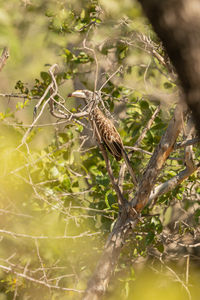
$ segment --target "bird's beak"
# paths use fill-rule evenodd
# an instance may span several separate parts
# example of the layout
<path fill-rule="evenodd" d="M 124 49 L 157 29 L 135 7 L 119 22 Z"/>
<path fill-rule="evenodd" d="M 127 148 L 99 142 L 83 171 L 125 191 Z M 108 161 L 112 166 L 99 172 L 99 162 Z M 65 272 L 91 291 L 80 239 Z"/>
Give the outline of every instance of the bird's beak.
<path fill-rule="evenodd" d="M 72 93 L 67 96 L 69 97 L 73 97 L 82 98 L 86 98 L 86 96 L 84 92 L 80 90 L 77 90 Z"/>

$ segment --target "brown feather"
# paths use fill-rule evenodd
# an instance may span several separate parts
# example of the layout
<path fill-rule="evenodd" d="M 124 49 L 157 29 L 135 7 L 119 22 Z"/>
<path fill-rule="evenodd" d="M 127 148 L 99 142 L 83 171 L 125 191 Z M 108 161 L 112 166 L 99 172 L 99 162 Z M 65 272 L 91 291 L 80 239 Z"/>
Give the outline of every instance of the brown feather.
<path fill-rule="evenodd" d="M 94 120 L 100 135 L 107 148 L 116 159 L 118 161 L 122 159 L 123 144 L 120 136 L 111 120 L 110 120 L 102 113 L 100 109 L 96 107 L 93 111 L 92 116 Z"/>

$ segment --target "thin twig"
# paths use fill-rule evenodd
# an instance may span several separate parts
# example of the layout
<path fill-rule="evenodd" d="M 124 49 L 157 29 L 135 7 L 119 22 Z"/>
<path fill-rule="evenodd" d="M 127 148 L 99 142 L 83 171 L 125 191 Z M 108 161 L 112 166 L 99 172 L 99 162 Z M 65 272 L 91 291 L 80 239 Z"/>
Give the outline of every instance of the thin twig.
<path fill-rule="evenodd" d="M 122 70 L 123 66 L 121 64 L 116 71 L 110 76 L 109 77 L 102 85 L 99 90 L 99 92 L 103 89 L 106 84 L 119 72 Z"/>
<path fill-rule="evenodd" d="M 33 240 L 40 239 L 38 240 L 45 239 L 56 239 L 54 240 L 61 239 L 75 239 L 85 237 L 89 237 L 100 234 L 100 232 L 91 233 L 88 231 L 87 231 L 75 236 L 64 236 L 66 235 L 60 236 L 46 236 L 42 235 L 40 236 L 36 236 L 20 233 L 13 232 L 6 230 L 0 229 L 0 233 L 12 236 L 16 238 L 20 237 L 22 238 L 35 239 Z"/>
<path fill-rule="evenodd" d="M 186 279 L 185 282 L 186 280 L 186 284 L 188 287 L 189 279 L 189 269 L 190 255 L 188 255 L 190 254 L 186 255 Z"/>
<path fill-rule="evenodd" d="M 24 135 L 22 139 L 22 141 L 18 148 L 20 147 L 24 144 L 26 144 L 26 142 L 27 138 L 31 131 L 33 127 L 36 123 L 43 113 L 45 108 L 49 102 L 50 100 L 50 98 L 44 102 L 44 103 L 40 112 L 36 118 L 34 120 L 30 128 L 28 128 L 28 129 Z M 57 92 L 57 85 L 54 76 L 53 76 L 52 80 L 53 80 L 45 91 L 43 95 L 40 99 L 36 106 L 35 107 L 34 111 L 37 112 L 37 111 L 43 100 L 44 100 L 48 93 L 53 87 L 55 84 L 55 89 L 53 95 L 51 96 L 55 96 Z M 50 68 L 49 72 L 52 76 L 53 73 L 53 70 L 58 67 L 57 64 L 55 64 Z"/>
<path fill-rule="evenodd" d="M 158 106 L 151 117 L 147 124 L 143 130 L 137 141 L 135 142 L 134 147 L 138 147 L 139 146 L 146 135 L 147 132 L 151 127 L 155 119 L 161 108 L 159 107 L 161 106 Z"/>
<path fill-rule="evenodd" d="M 176 143 L 174 146 L 174 148 L 175 150 L 181 148 L 181 147 L 185 147 L 191 145 L 193 145 L 200 142 L 200 138 L 198 137 L 191 139 L 183 141 L 183 142 Z"/>
<path fill-rule="evenodd" d="M 39 240 L 35 239 L 35 244 L 38 258 L 40 262 L 42 270 L 44 277 L 46 283 L 48 283 L 48 281 L 44 266 L 40 253 L 39 248 L 38 241 Z"/>
<path fill-rule="evenodd" d="M 193 299 L 191 298 L 191 294 L 187 286 L 174 270 L 168 266 L 163 262 L 161 258 L 160 259 L 161 263 L 165 266 L 166 269 L 170 271 L 171 274 L 173 274 L 177 281 L 183 286 L 187 293 L 189 300 Z"/>
<path fill-rule="evenodd" d="M 81 293 L 84 291 L 80 290 L 71 288 L 66 288 L 55 285 L 51 285 L 45 282 L 46 281 L 39 280 L 35 278 L 34 278 L 22 273 L 20 273 L 16 271 L 10 267 L 7 267 L 3 265 L 0 265 L 0 269 L 4 270 L 5 272 L 9 272 L 14 274 L 29 281 L 45 286 L 49 288 L 60 290 L 71 292 L 76 292 Z"/>
<path fill-rule="evenodd" d="M 122 155 L 124 159 L 126 166 L 131 176 L 133 182 L 136 187 L 138 183 L 137 178 L 135 174 L 135 172 L 134 172 L 132 167 L 128 156 L 125 150 L 123 148 L 122 153 Z"/>
<path fill-rule="evenodd" d="M 41 98 L 38 96 L 30 96 L 26 94 L 14 93 L 6 94 L 0 93 L 0 97 L 9 98 L 20 98 L 25 99 L 30 98 L 32 100 L 37 100 Z"/>
<path fill-rule="evenodd" d="M 95 76 L 94 89 L 94 93 L 97 89 L 97 83 L 98 79 L 99 67 L 98 60 L 94 49 L 90 48 L 87 46 L 86 45 L 86 37 L 83 41 L 83 48 L 93 53 L 93 54 L 95 61 L 96 67 Z"/>

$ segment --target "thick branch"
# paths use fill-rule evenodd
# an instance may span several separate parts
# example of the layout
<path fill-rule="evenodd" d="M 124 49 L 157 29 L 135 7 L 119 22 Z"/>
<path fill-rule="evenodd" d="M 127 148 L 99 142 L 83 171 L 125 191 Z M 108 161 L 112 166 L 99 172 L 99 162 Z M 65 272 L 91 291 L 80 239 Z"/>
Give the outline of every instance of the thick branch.
<path fill-rule="evenodd" d="M 137 179 L 135 174 L 131 166 L 131 164 L 128 156 L 124 150 L 123 157 L 125 162 L 122 164 L 120 169 L 118 183 L 119 186 L 121 191 L 123 190 L 122 184 L 123 186 L 123 181 L 125 173 L 125 168 L 127 167 L 135 185 L 137 185 Z M 160 110 L 160 106 L 159 105 L 148 122 L 134 146 L 135 147 L 131 147 L 130 146 L 131 150 L 138 150 L 137 146 L 140 145 L 140 144 L 144 138 L 148 130 L 149 130 L 153 123 L 156 117 Z M 144 150 L 140 150 L 142 151 L 148 153 Z M 128 148 L 130 148 L 129 147 L 125 147 Z"/>
<path fill-rule="evenodd" d="M 173 119 L 169 123 L 168 127 L 159 144 L 155 150 L 153 156 L 152 156 L 140 182 L 138 191 L 136 195 L 132 201 L 132 206 L 135 207 L 136 211 L 139 212 L 144 208 L 148 201 L 149 197 L 154 185 L 158 175 L 162 168 L 166 160 L 172 151 L 177 138 L 181 129 L 182 125 L 182 109 L 180 105 L 178 105 L 175 110 Z"/>
<path fill-rule="evenodd" d="M 187 178 L 200 168 L 200 166 L 198 165 L 191 168 L 187 168 L 185 169 L 175 176 L 167 181 L 159 185 L 151 192 L 148 202 L 148 204 L 155 200 L 160 196 L 172 190 L 181 183 Z"/>
<path fill-rule="evenodd" d="M 138 220 L 136 219 L 132 223 L 127 220 L 129 220 L 128 215 L 124 209 L 122 213 L 118 218 L 113 230 L 109 237 L 103 253 L 101 257 L 94 273 L 91 279 L 88 283 L 88 286 L 83 297 L 83 300 L 99 300 L 104 293 L 106 289 L 111 276 L 114 270 L 120 254 L 122 248 L 128 234 L 132 225 L 133 228 Z"/>

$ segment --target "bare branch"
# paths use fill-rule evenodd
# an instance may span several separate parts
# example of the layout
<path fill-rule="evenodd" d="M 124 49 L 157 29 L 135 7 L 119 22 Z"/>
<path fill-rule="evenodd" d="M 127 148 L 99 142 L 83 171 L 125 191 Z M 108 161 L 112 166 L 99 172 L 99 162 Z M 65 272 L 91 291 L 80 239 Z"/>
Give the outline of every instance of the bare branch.
<path fill-rule="evenodd" d="M 100 92 L 104 87 L 117 73 L 122 71 L 123 66 L 121 64 L 118 69 L 110 76 L 109 77 L 102 85 L 99 90 Z"/>
<path fill-rule="evenodd" d="M 7 94 L 0 93 L 0 97 L 9 98 L 18 98 L 27 99 L 27 97 L 33 100 L 35 100 L 33 99 L 37 100 L 41 98 L 38 96 L 30 96 L 26 94 L 17 93 L 13 93 Z"/>
<path fill-rule="evenodd" d="M 35 239 L 35 244 L 38 258 L 40 262 L 42 271 L 43 272 L 44 280 L 48 285 L 48 281 L 46 273 L 44 266 L 44 264 L 41 257 L 39 249 L 38 241 L 39 240 Z"/>
<path fill-rule="evenodd" d="M 175 73 L 168 57 L 164 56 L 161 55 L 158 51 L 158 49 L 160 45 L 157 44 L 151 40 L 150 36 L 148 36 L 142 33 L 137 33 L 137 36 L 140 42 L 141 41 L 144 45 L 144 50 L 149 53 L 158 60 L 160 64 L 164 66 L 168 71 L 171 78 L 169 78 L 167 79 L 173 82 L 176 82 L 177 78 L 176 74 Z"/>
<path fill-rule="evenodd" d="M 2 54 L 0 58 L 0 72 L 1 72 L 6 62 L 9 57 L 9 52 L 7 47 L 6 46 L 3 50 Z"/>
<path fill-rule="evenodd" d="M 151 127 L 155 119 L 161 108 L 160 107 L 159 105 L 154 112 L 152 116 L 143 130 L 137 141 L 135 142 L 134 147 L 138 147 L 139 146 L 146 135 L 147 132 Z"/>
<path fill-rule="evenodd" d="M 200 247 L 200 243 L 192 244 L 184 244 L 179 242 L 178 245 L 179 245 L 183 247 L 193 248 Z"/>
<path fill-rule="evenodd" d="M 67 235 L 59 236 L 43 236 L 45 235 L 38 236 L 34 236 L 26 234 L 13 232 L 1 229 L 0 228 L 0 233 L 12 236 L 16 238 L 20 237 L 22 238 L 35 239 L 33 240 L 40 239 L 38 240 L 45 239 L 56 239 L 54 240 L 61 239 L 75 239 L 85 237 L 89 237 L 100 234 L 100 232 L 91 233 L 88 231 L 87 231 L 75 236 L 65 236 Z"/>
<path fill-rule="evenodd" d="M 95 60 L 96 68 L 95 75 L 94 90 L 95 92 L 97 89 L 97 83 L 98 79 L 99 67 L 98 60 L 94 49 L 87 46 L 86 45 L 86 37 L 83 41 L 83 48 L 93 53 L 94 58 Z"/>
<path fill-rule="evenodd" d="M 164 265 L 166 269 L 170 271 L 171 274 L 173 274 L 177 281 L 183 286 L 187 293 L 189 300 L 193 299 L 191 298 L 191 294 L 187 286 L 174 270 L 165 264 L 162 260 L 161 258 L 160 260 L 163 265 Z"/>
<path fill-rule="evenodd" d="M 135 147 L 131 147 L 125 146 L 126 149 L 130 149 L 133 151 L 139 151 L 149 155 L 151 155 L 153 154 L 149 152 L 142 149 L 138 148 L 139 144 L 141 143 L 145 136 L 147 132 L 150 128 L 152 126 L 153 122 L 155 119 L 160 110 L 160 106 L 159 105 L 148 122 L 142 133 L 136 142 L 134 146 Z M 119 174 L 118 185 L 119 185 L 121 190 L 122 192 L 123 177 L 124 179 L 125 171 L 125 166 L 127 166 L 127 167 L 135 185 L 137 185 L 137 179 L 134 172 L 132 168 L 127 154 L 125 153 L 123 156 L 125 163 L 122 164 L 120 170 Z"/>
<path fill-rule="evenodd" d="M 165 182 L 154 188 L 151 193 L 148 202 L 148 204 L 152 203 L 152 201 L 156 200 L 158 197 L 172 190 L 186 179 L 196 171 L 200 168 L 200 165 L 198 165 L 191 168 L 187 168 L 172 178 Z"/>
<path fill-rule="evenodd" d="M 129 220 L 126 210 L 123 209 L 121 214 L 119 215 L 112 232 L 111 233 L 106 244 L 104 251 L 99 261 L 95 271 L 92 276 L 88 283 L 88 286 L 82 299 L 83 300 L 97 300 L 101 298 L 105 291 L 107 287 L 109 281 L 119 257 L 122 247 L 126 239 L 129 232 L 136 224 L 138 220 L 137 219 L 131 223 L 127 220 Z"/>
<path fill-rule="evenodd" d="M 189 280 L 189 269 L 190 255 L 186 255 L 186 280 L 185 281 L 187 286 L 188 286 Z"/>
<path fill-rule="evenodd" d="M 183 141 L 183 142 L 176 143 L 174 146 L 174 150 L 178 149 L 182 147 L 187 147 L 185 146 L 193 145 L 200 142 L 200 138 L 198 137 L 191 139 Z"/>
<path fill-rule="evenodd" d="M 19 277 L 24 278 L 24 279 L 35 283 L 38 284 L 45 286 L 48 288 L 50 288 L 60 290 L 71 292 L 83 293 L 82 292 L 84 291 L 80 290 L 71 288 L 67 288 L 61 287 L 57 285 L 52 285 L 48 283 L 44 282 L 46 281 L 39 280 L 35 278 L 29 276 L 23 273 L 20 273 L 16 271 L 11 267 L 7 267 L 2 265 L 0 265 L 0 269 L 4 270 L 6 272 L 12 273 L 18 276 Z"/>
<path fill-rule="evenodd" d="M 185 147 L 185 163 L 187 167 L 192 169 L 194 166 L 194 158 L 193 145 L 190 145 Z M 193 137 L 195 130 L 194 124 L 192 118 L 190 117 L 187 123 L 186 130 L 186 135 L 188 139 L 191 139 Z"/>
<path fill-rule="evenodd" d="M 53 75 L 52 81 L 48 87 L 45 91 L 43 95 L 40 99 L 36 106 L 35 107 L 34 112 L 37 112 L 38 109 L 45 98 L 50 90 L 53 89 L 54 89 L 54 92 L 52 96 L 55 96 L 57 93 L 57 85 L 54 77 Z M 45 108 L 50 100 L 50 98 L 44 102 L 44 103 L 40 112 L 36 118 L 34 120 L 30 128 L 28 128 L 28 129 L 24 135 L 22 139 L 22 141 L 18 148 L 27 142 L 26 141 L 26 140 L 31 131 L 33 127 L 36 123 L 43 113 Z M 58 67 L 57 64 L 55 64 L 50 68 L 49 72 L 52 76 L 53 73 L 53 70 Z"/>
<path fill-rule="evenodd" d="M 174 144 L 177 138 L 182 127 L 182 121 L 181 117 L 182 113 L 182 106 L 178 105 L 175 110 L 173 119 L 169 123 L 168 127 L 159 144 L 156 148 L 153 155 L 150 160 L 139 185 L 139 188 L 132 202 L 132 206 L 135 207 L 136 211 L 140 211 L 144 208 L 148 201 L 151 192 L 155 183 L 156 179 L 164 164 L 170 153 L 172 152 Z"/>
<path fill-rule="evenodd" d="M 33 218 L 33 216 L 27 214 L 17 213 L 16 212 L 5 209 L 0 209 L 0 214 L 5 213 L 3 214 L 16 215 L 14 216 L 29 218 Z"/>

